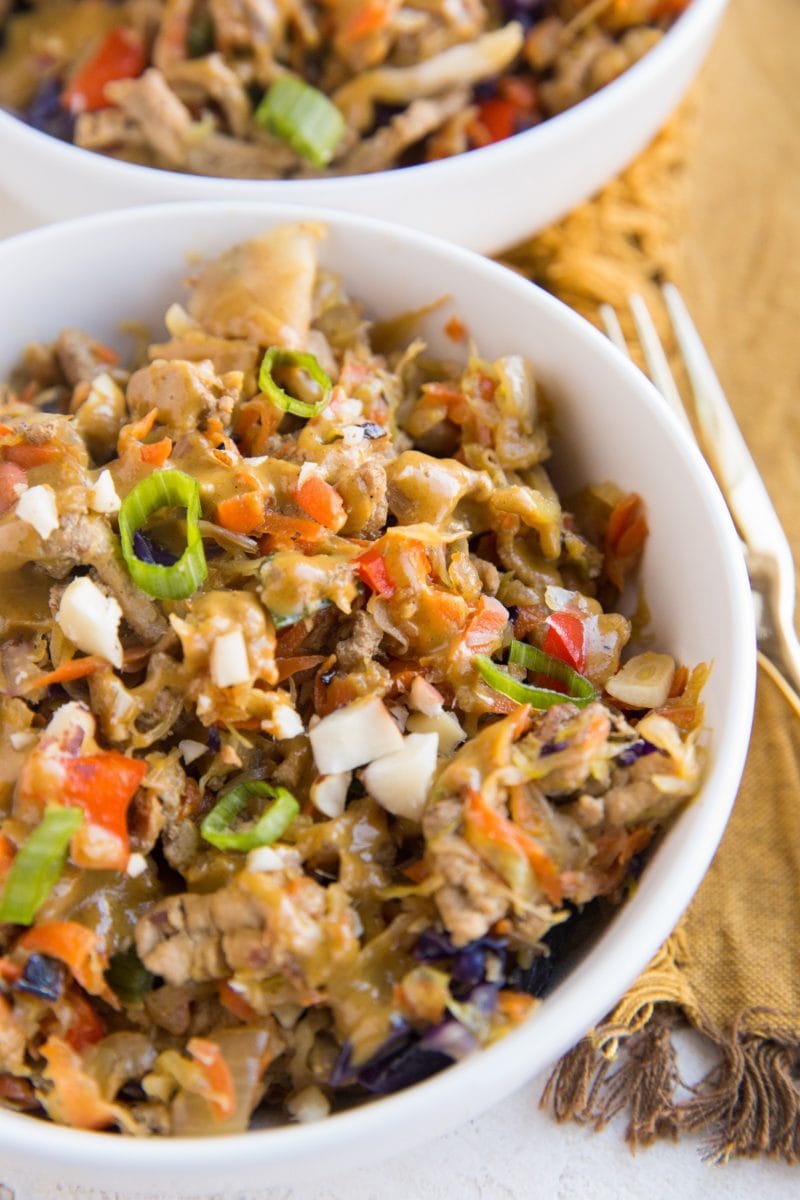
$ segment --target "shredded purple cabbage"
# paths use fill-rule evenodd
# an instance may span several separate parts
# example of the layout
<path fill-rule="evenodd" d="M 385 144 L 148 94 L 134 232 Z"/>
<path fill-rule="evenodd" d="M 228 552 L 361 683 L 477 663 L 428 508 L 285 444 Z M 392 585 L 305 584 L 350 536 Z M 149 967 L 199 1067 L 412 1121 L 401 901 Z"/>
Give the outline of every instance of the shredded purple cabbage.
<path fill-rule="evenodd" d="M 136 530 L 133 537 L 133 549 L 137 558 L 144 563 L 163 566 L 171 566 L 178 561 L 178 556 L 173 554 L 140 530 Z"/>
<path fill-rule="evenodd" d="M 565 740 L 560 742 L 550 742 L 545 744 L 540 751 L 540 757 L 545 757 L 562 751 L 567 748 L 568 743 Z"/>
<path fill-rule="evenodd" d="M 68 142 L 73 140 L 75 121 L 73 117 L 61 103 L 62 83 L 56 79 L 49 79 L 41 85 L 28 108 L 20 113 L 21 118 L 32 127 L 47 134 Z"/>
<path fill-rule="evenodd" d="M 507 954 L 506 939 L 487 937 L 476 939 L 462 947 L 455 947 L 447 934 L 430 928 L 421 934 L 414 949 L 414 957 L 421 962 L 450 960 L 451 991 L 454 997 L 460 1000 L 472 999 L 472 989 L 484 982 L 488 955 L 493 954 L 499 961 L 499 976 L 504 976 Z"/>
<path fill-rule="evenodd" d="M 657 747 L 644 739 L 641 739 L 634 743 L 617 756 L 615 761 L 622 766 L 630 766 L 638 759 L 653 753 L 657 750 Z"/>

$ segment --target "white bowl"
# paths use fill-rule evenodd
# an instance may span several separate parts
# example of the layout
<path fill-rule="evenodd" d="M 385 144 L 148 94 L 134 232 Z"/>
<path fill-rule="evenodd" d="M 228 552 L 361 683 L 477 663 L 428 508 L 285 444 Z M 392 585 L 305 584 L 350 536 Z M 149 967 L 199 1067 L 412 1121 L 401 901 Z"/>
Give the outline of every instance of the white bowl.
<path fill-rule="evenodd" d="M 4 187 L 45 221 L 130 205 L 179 200 L 245 200 L 313 206 L 322 205 L 402 223 L 485 253 L 494 253 L 543 228 L 587 197 L 625 166 L 656 132 L 687 89 L 707 52 L 727 0 L 695 0 L 653 51 L 595 95 L 537 127 L 489 147 L 435 163 L 369 175 L 313 180 L 247 181 L 192 176 L 124 163 L 63 143 L 0 111 L 0 152 Z"/>
<path fill-rule="evenodd" d="M 612 480 L 645 496 L 651 530 L 643 567 L 643 582 L 659 644 L 688 664 L 713 658 L 714 668 L 706 692 L 709 745 L 708 775 L 701 794 L 682 814 L 651 860 L 634 895 L 529 1020 L 504 1040 L 417 1086 L 315 1124 L 279 1127 L 221 1139 L 136 1141 L 112 1135 L 79 1132 L 0 1110 L 0 1163 L 55 1181 L 105 1188 L 118 1197 L 150 1189 L 174 1198 L 257 1188 L 334 1172 L 398 1153 L 477 1114 L 511 1092 L 561 1054 L 609 1009 L 671 931 L 701 880 L 725 826 L 743 767 L 752 715 L 755 669 L 753 607 L 738 541 L 720 494 L 696 448 L 644 376 L 582 319 L 522 278 L 474 254 L 410 231 L 347 215 L 314 211 L 303 215 L 326 222 L 330 231 L 322 249 L 322 263 L 342 275 L 352 296 L 362 298 L 369 314 L 385 316 L 419 308 L 446 292 L 487 358 L 520 351 L 531 359 L 538 379 L 552 397 L 557 416 L 555 475 L 564 493 L 590 481 Z M 28 341 L 52 339 L 63 325 L 80 326 L 122 347 L 121 320 L 142 319 L 159 332 L 165 307 L 180 294 L 189 252 L 218 252 L 232 243 L 297 216 L 297 209 L 225 204 L 182 204 L 108 214 L 27 233 L 0 245 L 0 380 Z M 440 310 L 430 322 L 429 341 L 453 353 L 441 330 L 447 315 Z"/>

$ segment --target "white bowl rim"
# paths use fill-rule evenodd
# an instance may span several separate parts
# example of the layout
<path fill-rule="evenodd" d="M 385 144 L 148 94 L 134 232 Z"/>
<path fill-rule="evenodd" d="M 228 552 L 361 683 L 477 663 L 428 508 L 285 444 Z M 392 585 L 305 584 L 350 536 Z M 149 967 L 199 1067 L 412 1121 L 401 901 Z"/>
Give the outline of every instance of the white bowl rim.
<path fill-rule="evenodd" d="M 403 178 L 417 179 L 424 174 L 435 188 L 441 174 L 458 168 L 453 165 L 470 161 L 475 169 L 492 170 L 502 159 L 523 156 L 535 150 L 542 152 L 581 122 L 602 122 L 625 104 L 625 92 L 636 89 L 639 79 L 649 71 L 668 72 L 671 63 L 682 56 L 685 44 L 691 44 L 700 30 L 716 23 L 729 0 L 693 0 L 655 46 L 620 75 L 577 104 L 531 128 L 502 141 L 437 161 L 370 173 L 312 179 L 244 179 L 189 174 L 123 161 L 69 143 L 34 128 L 12 113 L 0 108 L 0 127 L 19 139 L 33 138 L 38 144 L 48 143 L 48 149 L 58 158 L 64 156 L 77 162 L 76 155 L 83 157 L 93 170 L 131 180 L 146 177 L 161 181 L 178 177 L 185 186 L 188 179 L 198 190 L 198 198 L 210 200 L 233 187 L 242 188 L 242 199 L 250 199 L 245 193 L 291 185 L 292 194 L 300 198 L 306 193 L 309 203 L 314 203 L 313 190 L 323 184 L 343 193 L 357 187 L 367 192 L 384 187 L 387 178 L 401 170 Z"/>
<path fill-rule="evenodd" d="M 357 237 L 361 231 L 403 238 L 416 255 L 433 255 L 457 266 L 477 268 L 502 288 L 516 292 L 523 303 L 558 316 L 578 344 L 607 359 L 624 386 L 637 391 L 663 437 L 679 442 L 725 554 L 733 626 L 738 632 L 740 693 L 729 701 L 720 740 L 726 754 L 718 757 L 713 780 L 716 804 L 703 806 L 702 832 L 683 853 L 680 872 L 680 903 L 675 904 L 675 871 L 650 889 L 651 912 L 647 932 L 632 949 L 630 940 L 601 935 L 588 956 L 557 987 L 565 1008 L 584 989 L 583 976 L 591 972 L 593 1016 L 582 1023 L 560 1021 L 554 1008 L 536 1015 L 497 1043 L 411 1087 L 310 1124 L 286 1125 L 203 1139 L 187 1137 L 133 1139 L 106 1132 L 86 1132 L 0 1109 L 0 1144 L 18 1157 L 28 1147 L 31 1166 L 110 1172 L 118 1178 L 130 1171 L 139 1186 L 169 1171 L 179 1171 L 189 1187 L 225 1168 L 276 1168 L 359 1147 L 359 1160 L 387 1156 L 425 1139 L 411 1130 L 424 1124 L 432 1136 L 454 1124 L 442 1116 L 450 1105 L 468 1118 L 507 1095 L 576 1042 L 591 1022 L 607 1012 L 674 928 L 699 885 L 722 836 L 736 794 L 749 743 L 755 693 L 756 661 L 752 598 L 738 536 L 709 468 L 680 422 L 642 373 L 587 321 L 530 281 L 474 252 L 412 229 L 328 208 L 235 200 L 231 201 L 181 201 L 90 215 L 28 231 L 0 242 L 0 270 L 7 251 L 16 254 L 31 242 L 56 245 L 65 237 L 90 241 L 90 230 L 125 229 L 191 214 L 231 218 L 231 240 L 236 239 L 236 215 L 263 217 L 265 226 L 315 220 Z M 546 1058 L 525 1064 L 526 1042 L 540 1043 L 551 1035 Z M 591 965 L 601 947 L 605 952 L 602 976 Z M 390 1146 L 380 1142 L 389 1131 L 394 1139 Z"/>

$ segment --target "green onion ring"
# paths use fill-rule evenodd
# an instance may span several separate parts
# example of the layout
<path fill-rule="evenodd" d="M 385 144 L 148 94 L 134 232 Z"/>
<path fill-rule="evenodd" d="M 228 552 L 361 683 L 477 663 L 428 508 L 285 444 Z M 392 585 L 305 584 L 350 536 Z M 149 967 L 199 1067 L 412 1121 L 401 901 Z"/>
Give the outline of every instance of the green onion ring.
<path fill-rule="evenodd" d="M 312 418 L 318 416 L 326 407 L 330 399 L 332 387 L 332 381 L 312 354 L 274 347 L 266 351 L 260 367 L 258 383 L 261 390 L 275 406 L 282 410 L 304 418 Z M 323 397 L 317 403 L 309 403 L 292 396 L 279 386 L 273 377 L 273 368 L 279 366 L 296 367 L 305 371 L 323 391 Z"/>
<path fill-rule="evenodd" d="M 273 82 L 254 114 L 254 120 L 259 126 L 287 143 L 295 152 L 320 169 L 329 163 L 345 131 L 345 120 L 340 110 L 323 92 L 295 76 L 286 73 Z"/>
<path fill-rule="evenodd" d="M 0 923 L 31 925 L 39 909 L 48 897 L 63 870 L 71 838 L 84 822 L 84 815 L 81 808 L 48 806 L 41 821 L 18 852 L 8 873 L 0 906 Z"/>
<path fill-rule="evenodd" d="M 541 710 L 569 701 L 578 707 L 584 707 L 598 698 L 598 694 L 591 682 L 565 663 L 541 650 L 515 639 L 511 642 L 509 662 L 544 674 L 565 684 L 568 689 L 568 694 L 552 689 L 537 687 L 522 682 L 514 678 L 503 668 L 484 655 L 474 656 L 473 662 L 482 678 L 490 687 L 520 704 L 527 704 Z"/>
<path fill-rule="evenodd" d="M 170 469 L 156 471 L 138 483 L 126 497 L 119 512 L 119 525 L 123 558 L 134 583 L 148 595 L 162 599 L 186 599 L 194 593 L 207 576 L 208 569 L 198 523 L 201 516 L 200 494 L 197 482 L 184 472 Z M 180 558 L 170 566 L 143 562 L 135 553 L 133 543 L 134 534 L 141 529 L 152 514 L 163 507 L 182 507 L 186 509 L 186 547 Z"/>
<path fill-rule="evenodd" d="M 247 851 L 272 844 L 283 834 L 299 813 L 300 807 L 294 796 L 284 788 L 271 786 L 261 781 L 249 781 L 240 784 L 225 792 L 212 810 L 206 815 L 201 824 L 201 833 L 204 839 L 220 850 Z M 236 832 L 231 829 L 232 824 L 251 796 L 265 796 L 273 800 L 252 827 Z"/>

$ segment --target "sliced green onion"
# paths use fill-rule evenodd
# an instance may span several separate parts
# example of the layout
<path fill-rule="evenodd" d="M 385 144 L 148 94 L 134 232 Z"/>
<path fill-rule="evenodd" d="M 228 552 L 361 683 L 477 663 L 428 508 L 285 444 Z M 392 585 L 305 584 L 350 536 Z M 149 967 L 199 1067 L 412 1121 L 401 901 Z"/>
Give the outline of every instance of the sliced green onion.
<path fill-rule="evenodd" d="M 552 689 L 533 686 L 516 679 L 485 655 L 474 656 L 473 661 L 484 681 L 495 690 L 521 704 L 528 704 L 537 709 L 545 709 L 568 700 L 578 707 L 585 707 L 599 696 L 591 682 L 562 661 L 537 648 L 512 639 L 509 657 L 509 664 L 522 666 L 556 679 L 567 687 L 567 693 Z"/>
<path fill-rule="evenodd" d="M 293 75 L 282 76 L 273 83 L 253 115 L 256 123 L 273 135 L 288 143 L 295 152 L 317 167 L 324 167 L 330 162 L 345 130 L 345 120 L 340 110 L 322 92 Z"/>
<path fill-rule="evenodd" d="M 84 815 L 82 809 L 48 806 L 42 820 L 16 855 L 7 878 L 0 906 L 0 923 L 30 925 L 62 873 L 71 838 L 83 823 Z"/>
<path fill-rule="evenodd" d="M 272 844 L 283 834 L 299 813 L 300 807 L 294 796 L 287 790 L 281 787 L 273 787 L 261 781 L 249 781 L 238 785 L 226 792 L 202 821 L 201 832 L 204 839 L 220 850 L 247 851 Z M 273 800 L 253 826 L 237 832 L 231 829 L 232 824 L 252 796 L 265 796 Z"/>
<path fill-rule="evenodd" d="M 326 407 L 330 398 L 333 383 L 321 367 L 314 355 L 281 348 L 272 348 L 265 353 L 259 372 L 259 386 L 273 404 L 282 410 L 304 418 L 317 417 Z M 323 394 L 320 400 L 314 403 L 305 402 L 287 393 L 275 380 L 273 373 L 275 367 L 294 367 L 304 370 L 320 388 Z"/>
<path fill-rule="evenodd" d="M 105 973 L 105 979 L 112 991 L 125 1003 L 135 1003 L 155 986 L 156 976 L 147 969 L 141 961 L 133 945 L 126 950 L 116 953 L 110 959 L 109 966 Z"/>
<path fill-rule="evenodd" d="M 201 516 L 200 494 L 196 481 L 183 472 L 171 470 L 156 471 L 138 483 L 123 501 L 119 514 L 119 525 L 123 558 L 133 580 L 140 589 L 153 597 L 165 599 L 183 599 L 192 595 L 207 576 L 208 570 L 198 522 Z M 153 513 L 164 507 L 182 507 L 186 509 L 186 547 L 180 558 L 172 565 L 166 566 L 142 561 L 135 553 L 133 541 L 135 533 L 142 528 Z"/>

